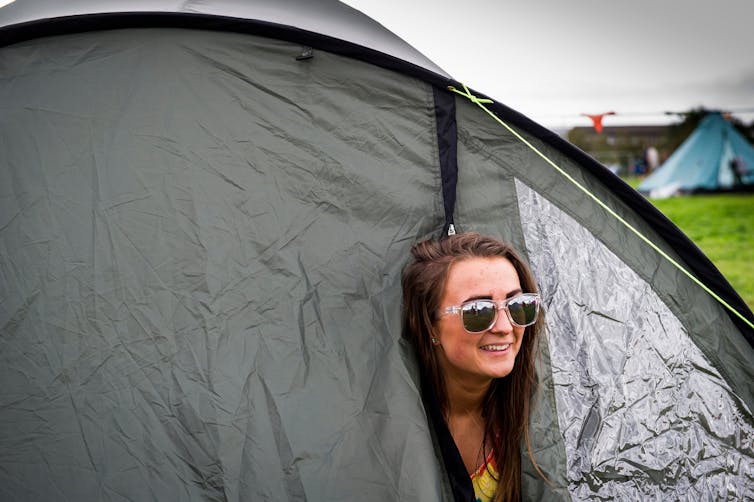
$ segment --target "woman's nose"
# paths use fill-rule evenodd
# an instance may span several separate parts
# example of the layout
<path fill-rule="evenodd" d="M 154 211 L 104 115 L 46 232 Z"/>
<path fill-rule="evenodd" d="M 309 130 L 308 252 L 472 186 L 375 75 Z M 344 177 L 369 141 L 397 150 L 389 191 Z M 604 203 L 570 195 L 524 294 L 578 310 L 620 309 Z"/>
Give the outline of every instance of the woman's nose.
<path fill-rule="evenodd" d="M 513 327 L 508 316 L 507 311 L 503 308 L 498 308 L 496 317 L 495 321 L 490 329 L 491 332 L 500 333 L 504 334 L 509 333 L 513 331 Z"/>

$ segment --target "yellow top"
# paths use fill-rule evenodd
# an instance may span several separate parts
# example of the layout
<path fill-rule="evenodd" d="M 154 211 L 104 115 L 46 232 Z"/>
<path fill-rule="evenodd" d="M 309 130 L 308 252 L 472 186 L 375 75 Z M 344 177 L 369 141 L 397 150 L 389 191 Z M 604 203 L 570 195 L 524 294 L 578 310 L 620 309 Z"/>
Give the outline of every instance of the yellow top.
<path fill-rule="evenodd" d="M 477 502 L 491 502 L 494 498 L 498 482 L 498 474 L 494 460 L 494 456 L 491 451 L 484 463 L 471 475 L 471 479 L 474 490 L 475 496 Z"/>

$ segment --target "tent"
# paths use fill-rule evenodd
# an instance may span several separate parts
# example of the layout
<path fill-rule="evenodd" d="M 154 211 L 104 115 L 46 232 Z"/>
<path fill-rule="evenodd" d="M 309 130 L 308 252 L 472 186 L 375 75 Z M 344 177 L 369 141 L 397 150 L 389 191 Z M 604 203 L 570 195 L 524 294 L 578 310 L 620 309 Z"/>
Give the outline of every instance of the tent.
<path fill-rule="evenodd" d="M 646 178 L 638 187 L 639 191 L 653 195 L 710 191 L 754 189 L 754 147 L 718 112 L 712 112 L 705 116 L 693 132 L 656 171 Z"/>
<path fill-rule="evenodd" d="M 678 229 L 606 168 L 547 129 L 458 82 L 381 26 L 351 8 L 332 0 L 150 2 L 17 0 L 0 11 L 0 500 L 463 501 L 468 477 L 460 471 L 443 425 L 431 426 L 421 398 L 415 357 L 400 334 L 400 273 L 413 242 L 448 231 L 477 231 L 508 239 L 529 258 L 546 302 L 547 329 L 539 370 L 541 386 L 531 424 L 535 457 L 549 480 L 541 481 L 522 450 L 526 500 L 754 499 L 754 388 L 752 313 L 716 269 Z"/>

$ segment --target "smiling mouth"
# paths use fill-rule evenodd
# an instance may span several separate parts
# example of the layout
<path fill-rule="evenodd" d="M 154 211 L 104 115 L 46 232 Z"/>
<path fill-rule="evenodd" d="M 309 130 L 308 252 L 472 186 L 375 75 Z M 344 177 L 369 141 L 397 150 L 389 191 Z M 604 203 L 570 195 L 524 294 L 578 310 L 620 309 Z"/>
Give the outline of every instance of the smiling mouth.
<path fill-rule="evenodd" d="M 494 352 L 507 350 L 511 345 L 512 344 L 495 344 L 493 345 L 486 345 L 481 347 L 480 346 L 481 350 Z"/>

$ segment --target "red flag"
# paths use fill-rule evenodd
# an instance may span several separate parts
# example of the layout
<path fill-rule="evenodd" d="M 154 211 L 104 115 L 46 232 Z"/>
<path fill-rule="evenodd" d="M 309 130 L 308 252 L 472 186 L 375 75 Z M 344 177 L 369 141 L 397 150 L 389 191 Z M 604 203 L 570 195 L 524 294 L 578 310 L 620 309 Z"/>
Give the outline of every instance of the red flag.
<path fill-rule="evenodd" d="M 603 127 L 602 122 L 603 117 L 607 115 L 615 115 L 616 113 L 612 111 L 604 113 L 592 115 L 590 114 L 581 114 L 592 119 L 593 125 L 595 130 L 598 134 L 602 132 Z"/>

